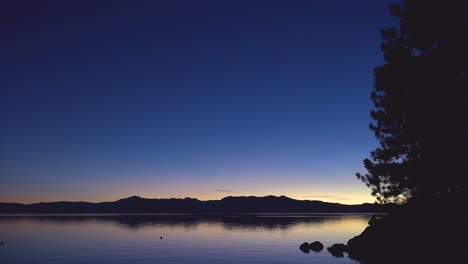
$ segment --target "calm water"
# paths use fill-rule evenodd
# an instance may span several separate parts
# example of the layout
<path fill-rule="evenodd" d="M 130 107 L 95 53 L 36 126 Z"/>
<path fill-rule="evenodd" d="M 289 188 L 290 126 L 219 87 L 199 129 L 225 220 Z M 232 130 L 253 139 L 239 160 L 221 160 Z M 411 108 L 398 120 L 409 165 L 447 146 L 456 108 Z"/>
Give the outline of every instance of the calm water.
<path fill-rule="evenodd" d="M 302 242 L 319 240 L 327 247 L 334 243 L 345 242 L 350 238 L 360 233 L 367 225 L 370 215 L 259 215 L 239 216 L 229 215 L 207 216 L 181 215 L 101 215 L 69 216 L 0 216 L 0 240 L 6 243 L 0 247 L 0 264 L 15 263 L 170 263 L 303 263 L 357 263 L 347 257 L 341 258 L 332 257 L 325 249 L 319 253 L 312 252 L 307 255 L 299 250 L 299 246 Z"/>

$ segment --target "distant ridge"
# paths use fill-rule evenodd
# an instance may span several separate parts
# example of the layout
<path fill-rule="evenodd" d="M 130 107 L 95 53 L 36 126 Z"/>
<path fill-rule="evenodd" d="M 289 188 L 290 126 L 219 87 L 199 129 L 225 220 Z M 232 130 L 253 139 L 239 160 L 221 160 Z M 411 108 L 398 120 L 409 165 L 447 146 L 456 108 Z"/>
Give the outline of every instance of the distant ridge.
<path fill-rule="evenodd" d="M 37 203 L 30 204 L 10 203 L 0 203 L 0 214 L 63 214 L 122 213 L 138 213 L 142 214 L 147 213 L 380 213 L 387 212 L 392 205 L 371 204 L 367 203 L 356 205 L 349 205 L 319 201 L 302 200 L 298 200 L 283 196 L 274 196 L 270 195 L 265 197 L 245 196 L 241 196 L 237 197 L 229 196 L 219 200 L 202 201 L 192 198 L 150 199 L 133 196 L 112 202 L 88 203 L 90 202 L 69 202 L 63 201 L 59 202 Z"/>

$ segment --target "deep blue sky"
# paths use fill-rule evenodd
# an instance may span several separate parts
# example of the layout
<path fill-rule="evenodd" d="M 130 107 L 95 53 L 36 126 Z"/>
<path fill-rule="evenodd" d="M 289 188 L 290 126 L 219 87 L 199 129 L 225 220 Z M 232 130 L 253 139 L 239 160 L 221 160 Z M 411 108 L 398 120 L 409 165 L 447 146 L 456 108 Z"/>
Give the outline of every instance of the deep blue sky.
<path fill-rule="evenodd" d="M 372 68 L 382 62 L 379 29 L 397 23 L 387 12 L 388 1 L 362 0 L 286 1 L 11 1 L 1 7 L 0 75 L 0 201 L 26 202 L 60 200 L 111 200 L 134 194 L 149 197 L 194 197 L 202 199 L 215 199 L 229 195 L 286 195 L 300 199 L 315 199 L 353 203 L 372 200 L 368 189 L 354 177 L 354 172 L 363 171 L 362 161 L 376 144 L 368 128 L 373 80 Z"/>

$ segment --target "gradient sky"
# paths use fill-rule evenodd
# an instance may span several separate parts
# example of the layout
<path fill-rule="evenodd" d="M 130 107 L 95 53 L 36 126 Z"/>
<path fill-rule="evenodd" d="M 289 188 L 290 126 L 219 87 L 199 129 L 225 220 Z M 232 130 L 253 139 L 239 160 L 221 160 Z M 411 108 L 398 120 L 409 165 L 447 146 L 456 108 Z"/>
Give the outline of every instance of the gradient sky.
<path fill-rule="evenodd" d="M 230 195 L 286 195 L 293 198 L 351 203 L 373 202 L 369 189 L 353 175 L 364 170 L 362 161 L 377 144 L 368 126 L 372 104 L 370 94 L 373 84 L 372 67 L 382 63 L 379 29 L 397 23 L 387 12 L 388 1 L 362 0 L 266 1 L 10 1 L 1 7 L 0 75 L 0 202 L 28 202 L 66 200 L 106 201 L 133 195 L 158 198 L 193 197 L 204 200 L 221 198 Z"/>

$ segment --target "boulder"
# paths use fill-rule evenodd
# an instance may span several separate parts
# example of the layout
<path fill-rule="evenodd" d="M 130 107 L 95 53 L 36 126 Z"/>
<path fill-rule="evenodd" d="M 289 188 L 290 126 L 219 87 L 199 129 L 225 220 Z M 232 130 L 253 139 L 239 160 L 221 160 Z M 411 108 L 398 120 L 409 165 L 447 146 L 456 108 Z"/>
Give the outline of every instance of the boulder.
<path fill-rule="evenodd" d="M 338 244 L 333 244 L 332 246 L 327 248 L 327 250 L 333 255 L 331 256 L 338 257 L 342 257 L 345 255 L 342 253 L 347 252 L 347 247 L 346 245 L 341 243 L 336 243 Z"/>
<path fill-rule="evenodd" d="M 344 256 L 343 252 L 337 251 L 330 251 L 331 255 L 335 257 L 340 258 L 344 257 Z"/>
<path fill-rule="evenodd" d="M 308 253 L 310 252 L 310 247 L 309 243 L 305 242 L 301 244 L 300 247 L 299 247 L 302 252 L 307 254 Z"/>
<path fill-rule="evenodd" d="M 318 241 L 316 241 L 311 243 L 310 242 L 309 248 L 313 251 L 318 252 L 322 251 L 324 247 L 322 243 Z"/>

